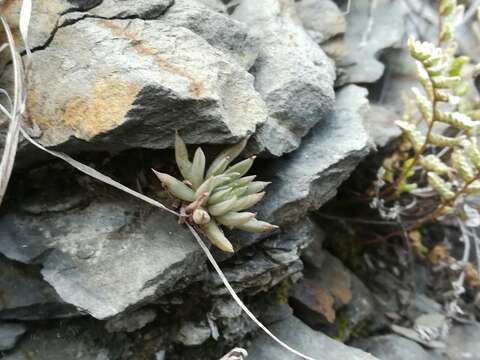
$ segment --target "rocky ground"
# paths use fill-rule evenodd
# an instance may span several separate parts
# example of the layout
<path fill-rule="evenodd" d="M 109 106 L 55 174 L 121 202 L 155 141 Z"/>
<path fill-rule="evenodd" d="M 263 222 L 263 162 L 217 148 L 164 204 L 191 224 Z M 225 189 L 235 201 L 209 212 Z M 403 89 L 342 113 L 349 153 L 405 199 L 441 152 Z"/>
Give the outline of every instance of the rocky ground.
<path fill-rule="evenodd" d="M 280 231 L 264 236 L 230 233 L 236 251 L 233 256 L 214 253 L 229 281 L 251 310 L 284 342 L 319 360 L 480 359 L 480 325 L 472 318 L 454 322 L 447 337 L 428 342 L 418 329 L 422 327 L 440 332 L 450 320 L 441 300 L 432 291 L 433 274 L 422 263 L 414 264 L 400 245 L 357 246 L 349 223 L 326 215 L 337 206 L 348 206 L 353 184 L 365 179 L 364 167 L 375 173 L 375 154 L 399 133 L 392 122 L 401 115 L 400 94 L 414 82 L 412 67 L 402 49 L 408 33 L 428 29 L 428 20 L 414 12 L 422 2 L 393 0 L 353 1 L 347 14 L 347 1 L 317 0 L 34 0 L 30 42 L 33 63 L 27 108 L 31 135 L 42 144 L 65 152 L 134 189 L 171 206 L 171 202 L 149 169 L 176 173 L 172 145 L 177 130 L 189 145 L 202 145 L 210 158 L 223 146 L 250 137 L 244 155 L 259 154 L 253 173 L 272 184 L 264 201 L 256 207 L 260 217 L 280 226 Z M 21 140 L 15 171 L 0 213 L 0 357 L 9 360 L 135 360 L 218 359 L 236 346 L 249 350 L 248 360 L 297 359 L 258 330 L 231 298 L 189 232 L 176 218 L 83 175 Z M 13 26 L 18 18 L 20 1 L 4 1 L 2 11 Z M 2 83 L 8 84 L 10 63 L 2 62 Z M 467 28 L 463 47 L 473 49 Z"/>

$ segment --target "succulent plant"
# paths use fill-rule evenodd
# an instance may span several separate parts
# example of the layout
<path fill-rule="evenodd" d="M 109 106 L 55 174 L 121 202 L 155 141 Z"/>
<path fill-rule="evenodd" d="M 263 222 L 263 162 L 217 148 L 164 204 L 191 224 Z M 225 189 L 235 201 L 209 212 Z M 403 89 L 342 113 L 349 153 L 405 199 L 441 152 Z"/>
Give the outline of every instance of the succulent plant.
<path fill-rule="evenodd" d="M 250 170 L 256 156 L 251 157 L 232 165 L 232 161 L 242 152 L 246 144 L 245 140 L 219 153 L 206 170 L 206 156 L 201 148 L 197 148 L 192 161 L 190 161 L 187 148 L 181 137 L 176 133 L 175 138 L 175 156 L 177 165 L 184 180 L 181 181 L 167 174 L 158 172 L 152 169 L 161 182 L 164 188 L 173 196 L 182 202 L 181 213 L 185 220 L 198 226 L 205 234 L 213 245 L 226 252 L 233 252 L 233 246 L 223 233 L 221 226 L 225 226 L 231 229 L 235 228 L 252 233 L 269 231 L 279 227 L 256 219 L 256 213 L 243 211 L 259 202 L 265 195 L 264 189 L 268 186 L 270 182 L 254 181 L 256 176 L 243 176 Z"/>

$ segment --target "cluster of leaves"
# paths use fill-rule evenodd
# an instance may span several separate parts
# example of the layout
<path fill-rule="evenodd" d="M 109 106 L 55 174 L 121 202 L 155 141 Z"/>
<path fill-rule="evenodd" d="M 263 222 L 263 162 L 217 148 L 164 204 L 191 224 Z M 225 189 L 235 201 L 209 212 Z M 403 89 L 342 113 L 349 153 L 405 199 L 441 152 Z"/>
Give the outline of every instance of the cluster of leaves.
<path fill-rule="evenodd" d="M 270 182 L 254 181 L 256 176 L 244 176 L 250 169 L 256 157 L 253 156 L 230 166 L 231 162 L 242 152 L 246 144 L 245 140 L 221 152 L 206 170 L 206 158 L 202 149 L 198 147 L 191 162 L 187 148 L 180 136 L 176 133 L 175 144 L 175 152 L 176 162 L 180 172 L 185 180 L 181 181 L 167 174 L 153 170 L 156 175 L 170 194 L 182 201 L 181 214 L 188 221 L 199 226 L 206 235 L 213 245 L 227 252 L 233 252 L 233 246 L 221 230 L 220 224 L 231 229 L 235 228 L 249 232 L 262 232 L 274 230 L 277 226 L 256 219 L 256 213 L 243 211 L 258 203 L 265 195 L 264 189 Z"/>
<path fill-rule="evenodd" d="M 456 0 L 438 0 L 438 7 L 441 20 L 438 45 L 427 42 L 422 42 L 412 39 L 408 39 L 408 49 L 417 66 L 417 78 L 422 88 L 412 88 L 413 104 L 402 120 L 397 121 L 397 125 L 403 130 L 402 156 L 397 156 L 397 161 L 388 160 L 380 173 L 382 182 L 391 190 L 385 192 L 387 199 L 399 199 L 404 195 L 437 197 L 439 201 L 438 206 L 416 224 L 417 229 L 426 222 L 434 220 L 440 216 L 457 211 L 466 195 L 480 193 L 480 153 L 477 142 L 477 129 L 480 123 L 471 115 L 475 115 L 467 99 L 469 84 L 462 76 L 462 69 L 470 60 L 464 56 L 455 56 L 456 46 L 453 34 L 456 25 L 461 21 L 464 9 L 462 5 L 457 5 Z"/>
<path fill-rule="evenodd" d="M 445 269 L 456 274 L 460 274 L 457 281 L 452 282 L 453 296 L 451 302 L 453 308 L 457 309 L 456 302 L 464 291 L 463 283 L 467 282 L 471 288 L 480 288 L 480 251 L 473 252 L 477 255 L 476 267 L 469 262 L 471 258 L 471 245 L 480 250 L 480 239 L 470 227 L 480 226 L 480 213 L 472 204 L 472 199 L 480 194 L 480 153 L 478 142 L 478 130 L 480 123 L 478 100 L 474 100 L 469 86 L 472 81 L 472 73 L 464 70 L 471 60 L 465 56 L 458 56 L 454 32 L 456 26 L 463 21 L 464 6 L 457 4 L 457 0 L 437 0 L 439 23 L 438 39 L 436 44 L 409 39 L 407 45 L 409 53 L 416 64 L 416 76 L 420 86 L 412 89 L 412 94 L 407 97 L 404 117 L 396 123 L 402 130 L 403 135 L 396 152 L 384 161 L 375 184 L 376 195 L 372 203 L 383 217 L 397 220 L 403 228 L 389 235 L 407 235 L 411 247 L 419 257 L 426 259 L 437 269 Z M 450 256 L 448 244 L 440 243 L 431 248 L 424 246 L 420 229 L 426 224 L 447 217 L 458 225 L 462 235 L 460 239 L 464 244 L 464 254 L 460 260 Z"/>

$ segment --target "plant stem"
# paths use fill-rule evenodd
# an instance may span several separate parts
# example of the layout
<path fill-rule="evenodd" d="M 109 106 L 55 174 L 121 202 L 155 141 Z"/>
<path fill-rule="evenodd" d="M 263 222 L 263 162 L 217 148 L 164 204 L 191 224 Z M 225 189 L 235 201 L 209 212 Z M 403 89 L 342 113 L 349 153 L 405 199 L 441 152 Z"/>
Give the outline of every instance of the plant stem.
<path fill-rule="evenodd" d="M 449 206 L 455 203 L 458 198 L 465 193 L 465 192 L 472 183 L 477 180 L 480 180 L 480 172 L 477 172 L 476 176 L 464 184 L 462 188 L 458 190 L 452 198 L 446 201 L 443 205 L 438 207 L 436 210 L 413 223 L 413 224 L 407 227 L 407 231 L 417 230 L 425 224 L 433 221 L 440 217 Z M 401 235 L 401 231 L 395 231 L 384 238 L 388 239 L 395 236 Z"/>
<path fill-rule="evenodd" d="M 432 117 L 427 130 L 425 141 L 419 150 L 415 152 L 413 160 L 406 170 L 402 171 L 401 176 L 397 179 L 393 185 L 393 189 L 395 190 L 394 196 L 400 195 L 400 186 L 406 179 L 411 170 L 416 166 L 417 166 L 421 156 L 427 148 L 429 144 L 429 139 L 431 134 L 433 130 L 434 124 L 436 120 L 435 116 L 437 104 L 437 100 L 433 94 L 432 105 Z"/>

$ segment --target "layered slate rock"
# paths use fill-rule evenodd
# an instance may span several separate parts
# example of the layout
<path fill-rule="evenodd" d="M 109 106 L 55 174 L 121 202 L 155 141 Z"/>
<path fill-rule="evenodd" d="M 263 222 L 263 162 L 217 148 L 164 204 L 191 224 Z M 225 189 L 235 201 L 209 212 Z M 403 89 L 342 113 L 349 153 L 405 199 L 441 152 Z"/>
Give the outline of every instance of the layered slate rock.
<path fill-rule="evenodd" d="M 30 118 L 40 129 L 42 133 L 40 140 L 44 145 L 56 145 L 68 142 L 71 137 L 82 140 L 108 145 L 109 149 L 131 147 L 164 148 L 172 145 L 174 131 L 178 130 L 188 143 L 210 143 L 214 144 L 234 142 L 252 133 L 266 118 L 264 103 L 253 87 L 253 78 L 230 56 L 213 47 L 204 39 L 186 28 L 170 26 L 156 20 L 106 20 L 87 17 L 70 25 L 59 28 L 48 47 L 34 53 L 32 78 L 27 107 Z"/>
<path fill-rule="evenodd" d="M 117 19 L 140 18 L 145 20 L 157 18 L 167 11 L 174 3 L 174 0 L 101 0 L 103 1 L 92 0 L 99 4 L 91 8 L 84 5 L 81 7 L 76 7 L 75 10 L 81 10 L 86 11 L 88 8 L 88 13 L 84 16 L 91 16 L 109 19 Z"/>
<path fill-rule="evenodd" d="M 161 18 L 161 22 L 174 26 L 186 27 L 203 38 L 212 46 L 220 50 L 226 55 L 230 55 L 241 65 L 248 71 L 254 63 L 259 53 L 259 43 L 257 38 L 251 34 L 247 25 L 215 10 L 217 1 L 222 4 L 220 0 L 202 1 L 202 4 L 193 0 L 176 0 L 175 2 Z"/>
<path fill-rule="evenodd" d="M 50 285 L 44 281 L 37 266 L 29 266 L 5 259 L 2 255 L 0 258 L 0 319 L 5 320 L 41 320 L 53 318 L 62 318 L 72 316 L 77 316 L 80 314 L 75 307 L 64 302 Z M 0 229 L 0 244 L 7 240 L 3 235 L 4 234 Z"/>
<path fill-rule="evenodd" d="M 219 49 L 226 55 L 231 55 L 248 70 L 252 65 L 258 53 L 258 46 L 254 37 L 250 34 L 246 25 L 229 17 L 226 13 L 225 7 L 220 0 L 206 0 L 202 1 L 196 0 L 159 0 L 151 1 L 123 0 L 104 0 L 101 4 L 89 10 L 77 9 L 82 11 L 69 12 L 62 16 L 59 21 L 61 27 L 88 17 L 108 19 L 119 19 L 136 18 L 146 20 L 157 19 L 163 23 L 176 27 L 186 27 L 203 38 L 211 45 Z"/>
<path fill-rule="evenodd" d="M 63 326 L 54 328 L 47 330 L 39 330 L 29 336 L 12 352 L 1 358 L 5 360 L 28 360 L 32 359 L 39 360 L 62 360 L 71 359 L 94 360 L 113 360 L 106 348 L 98 344 L 98 339 L 93 338 L 93 332 L 91 328 L 87 330 L 73 326 Z"/>
<path fill-rule="evenodd" d="M 30 23 L 29 38 L 29 45 L 31 49 L 40 48 L 47 45 L 59 25 L 59 21 L 61 14 L 67 13 L 75 9 L 80 10 L 86 10 L 100 4 L 102 0 L 96 0 L 74 1 L 78 4 L 64 0 L 45 0 L 43 1 L 36 1 L 32 2 L 32 14 Z M 24 46 L 19 36 L 19 31 L 18 27 L 20 11 L 22 5 L 22 1 L 8 1 L 2 7 L 2 14 L 14 31 L 18 46 Z"/>
<path fill-rule="evenodd" d="M 303 217 L 308 211 L 317 209 L 334 196 L 341 183 L 346 180 L 357 165 L 369 152 L 371 148 L 369 137 L 363 126 L 363 115 L 368 108 L 367 90 L 363 88 L 352 85 L 341 90 L 337 95 L 337 100 L 332 114 L 324 121 L 317 125 L 303 141 L 301 147 L 284 159 L 273 162 L 266 173 L 271 175 L 272 184 L 263 202 L 259 204 L 258 210 L 262 217 L 278 225 L 291 224 Z"/>
<path fill-rule="evenodd" d="M 373 317 L 375 306 L 373 296 L 359 278 L 357 277 L 336 258 L 324 250 L 323 252 L 316 254 L 320 259 L 321 266 L 307 264 L 304 271 L 304 277 L 293 287 L 292 302 L 296 315 L 303 321 L 314 329 L 320 329 L 333 337 L 341 332 L 341 341 L 346 341 L 357 324 Z M 349 319 L 343 323 L 340 332 L 338 319 Z"/>
<path fill-rule="evenodd" d="M 135 18 L 150 19 L 156 18 L 163 14 L 173 4 L 175 0 L 77 0 L 73 1 L 65 0 L 42 0 L 32 2 L 32 14 L 30 23 L 29 40 L 29 47 L 34 51 L 48 46 L 58 28 L 79 20 L 84 17 L 95 17 L 107 19 Z M 17 27 L 22 2 L 17 0 L 6 2 L 2 9 L 5 17 L 12 28 L 17 30 Z M 19 46 L 23 46 L 23 43 L 17 38 Z M 19 34 L 15 30 L 15 35 Z"/>
<path fill-rule="evenodd" d="M 334 99 L 333 82 L 335 77 L 333 63 L 303 29 L 297 16 L 294 1 L 267 0 L 263 1 L 245 0 L 235 9 L 233 17 L 246 23 L 258 40 L 260 47 L 259 56 L 252 69 L 255 79 L 255 87 L 267 104 L 269 116 L 268 121 L 262 125 L 252 139 L 250 146 L 251 152 L 277 156 L 293 151 L 300 145 L 300 141 L 315 124 L 325 118 L 332 108 Z"/>
<path fill-rule="evenodd" d="M 86 205 L 61 212 L 43 212 L 35 215 L 19 211 L 11 212 L 0 217 L 0 252 L 12 259 L 27 263 L 35 261 L 43 264 L 42 273 L 44 278 L 55 290 L 64 301 L 73 305 L 99 319 L 111 317 L 172 290 L 177 282 L 200 271 L 204 263 L 204 259 L 187 229 L 178 223 L 176 218 L 161 211 L 115 192 L 110 195 L 96 194 L 95 199 Z"/>
<path fill-rule="evenodd" d="M 413 341 L 397 335 L 383 335 L 361 340 L 354 342 L 354 346 L 369 352 L 383 360 L 439 360 L 443 358 L 438 355 L 428 352 L 417 343 Z"/>
<path fill-rule="evenodd" d="M 336 360 L 340 359 L 357 360 L 375 360 L 376 358 L 360 350 L 349 347 L 337 341 L 330 338 L 322 333 L 313 330 L 296 318 L 292 316 L 284 320 L 269 326 L 270 330 L 283 341 L 287 343 L 292 347 L 318 360 Z M 298 356 L 285 350 L 272 340 L 262 333 L 253 341 L 252 346 L 248 349 L 249 355 L 248 360 L 255 360 L 274 359 L 279 360 L 293 360 L 298 359 Z"/>
<path fill-rule="evenodd" d="M 311 243 L 315 241 L 321 241 L 323 234 L 318 226 L 308 217 L 305 217 L 293 226 L 283 229 L 284 231 L 278 234 L 270 234 L 271 236 L 253 249 L 248 249 L 247 247 L 256 241 L 259 237 L 246 235 L 236 230 L 230 237 L 234 240 L 234 245 L 236 249 L 247 248 L 240 254 L 229 260 L 222 263 L 222 269 L 236 291 L 254 294 L 268 290 L 287 278 L 297 281 L 302 276 L 303 264 L 300 258 L 302 251 Z M 227 294 L 227 291 L 217 274 L 212 274 L 209 279 L 209 292 L 218 295 Z M 222 256 L 217 256 L 220 261 Z"/>
<path fill-rule="evenodd" d="M 383 74 L 385 66 L 378 58 L 384 50 L 394 47 L 401 47 L 404 39 L 407 9 L 403 1 L 391 0 L 380 0 L 374 3 L 368 0 L 351 1 L 351 8 L 347 17 L 347 30 L 345 36 L 345 45 L 349 52 L 339 62 L 342 74 L 337 81 L 338 85 L 353 83 L 370 83 L 379 80 Z"/>
<path fill-rule="evenodd" d="M 26 331 L 26 327 L 22 324 L 12 323 L 0 323 L 0 351 L 4 351 L 12 349 L 20 338 Z"/>

